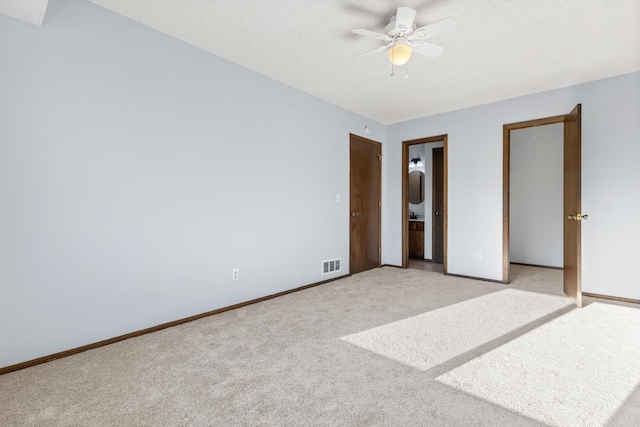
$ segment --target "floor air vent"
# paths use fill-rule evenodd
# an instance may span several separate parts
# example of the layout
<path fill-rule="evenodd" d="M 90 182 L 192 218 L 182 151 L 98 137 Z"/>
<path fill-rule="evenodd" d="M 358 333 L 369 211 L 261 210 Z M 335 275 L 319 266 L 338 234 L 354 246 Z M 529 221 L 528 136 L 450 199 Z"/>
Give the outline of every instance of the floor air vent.
<path fill-rule="evenodd" d="M 341 269 L 341 259 L 334 259 L 336 260 L 331 260 L 323 261 L 322 264 L 322 274 L 328 274 L 336 272 L 339 272 Z"/>

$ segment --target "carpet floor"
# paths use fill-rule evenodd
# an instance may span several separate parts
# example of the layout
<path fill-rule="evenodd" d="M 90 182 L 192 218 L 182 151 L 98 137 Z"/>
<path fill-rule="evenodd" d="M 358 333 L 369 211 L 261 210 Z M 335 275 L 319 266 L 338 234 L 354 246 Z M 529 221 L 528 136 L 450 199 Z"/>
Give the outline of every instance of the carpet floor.
<path fill-rule="evenodd" d="M 612 304 L 588 302 L 583 310 L 574 309 L 562 295 L 562 271 L 512 265 L 512 282 L 509 286 L 408 269 L 382 268 L 90 351 L 0 376 L 0 426 L 301 426 L 314 425 L 337 426 L 533 426 L 558 425 L 547 414 L 567 414 L 568 420 L 580 416 L 594 425 L 637 426 L 640 419 L 640 378 L 633 360 L 640 338 L 638 329 L 620 328 L 620 322 L 640 318 L 640 309 L 632 307 L 610 320 Z M 536 388 L 522 389 L 505 362 L 529 353 L 534 345 L 546 349 L 531 363 L 527 360 L 518 362 L 527 368 L 533 384 L 540 377 L 554 393 L 561 389 L 554 384 L 554 375 L 574 357 L 578 367 L 569 374 L 577 392 L 570 399 L 538 400 Z M 379 352 L 349 340 L 369 331 L 382 331 L 396 325 L 414 348 L 407 361 L 393 352 L 394 344 Z M 595 403 L 607 388 L 598 386 L 613 376 L 614 390 L 602 405 L 587 409 L 575 403 L 575 398 Z M 601 361 L 604 356 L 613 362 L 628 363 L 626 372 L 617 368 L 601 372 L 590 360 Z M 422 337 L 410 329 L 410 324 L 429 331 L 429 346 L 415 344 Z M 588 346 L 561 339 L 573 333 Z M 384 331 L 382 342 L 397 335 Z M 602 415 L 583 415 L 590 410 Z"/>
<path fill-rule="evenodd" d="M 580 310 L 575 310 L 437 377 L 437 381 L 530 417 L 551 426 L 564 427 L 605 426 L 640 383 L 640 314 L 638 309 L 594 303 Z M 640 418 L 635 421 L 640 425 Z"/>

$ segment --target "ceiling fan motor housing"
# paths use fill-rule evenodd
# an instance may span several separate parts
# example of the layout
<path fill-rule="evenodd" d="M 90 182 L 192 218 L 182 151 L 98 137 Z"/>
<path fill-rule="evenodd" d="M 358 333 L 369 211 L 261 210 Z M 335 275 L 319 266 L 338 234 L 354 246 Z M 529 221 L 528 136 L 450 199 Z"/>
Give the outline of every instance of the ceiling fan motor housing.
<path fill-rule="evenodd" d="M 391 37 L 397 36 L 401 34 L 408 34 L 413 32 L 416 28 L 415 22 L 411 24 L 411 28 L 406 27 L 405 25 L 401 25 L 396 28 L 396 15 L 393 15 L 390 19 L 389 24 L 385 27 L 384 32 Z"/>

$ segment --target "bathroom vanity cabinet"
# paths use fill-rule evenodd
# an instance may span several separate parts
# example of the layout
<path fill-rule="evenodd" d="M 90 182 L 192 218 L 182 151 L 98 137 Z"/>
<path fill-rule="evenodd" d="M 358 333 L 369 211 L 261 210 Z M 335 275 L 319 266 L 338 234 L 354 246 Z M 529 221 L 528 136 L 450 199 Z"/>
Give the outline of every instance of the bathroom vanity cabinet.
<path fill-rule="evenodd" d="M 424 221 L 409 221 L 409 258 L 414 259 L 424 259 Z"/>

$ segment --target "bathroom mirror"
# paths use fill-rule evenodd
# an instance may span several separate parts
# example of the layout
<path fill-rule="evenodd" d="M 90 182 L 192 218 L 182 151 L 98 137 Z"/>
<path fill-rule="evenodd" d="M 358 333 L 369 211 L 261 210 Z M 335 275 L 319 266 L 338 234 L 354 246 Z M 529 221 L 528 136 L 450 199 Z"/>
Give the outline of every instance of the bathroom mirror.
<path fill-rule="evenodd" d="M 424 173 L 420 171 L 413 171 L 409 173 L 409 203 L 414 204 L 418 204 L 424 202 Z"/>

